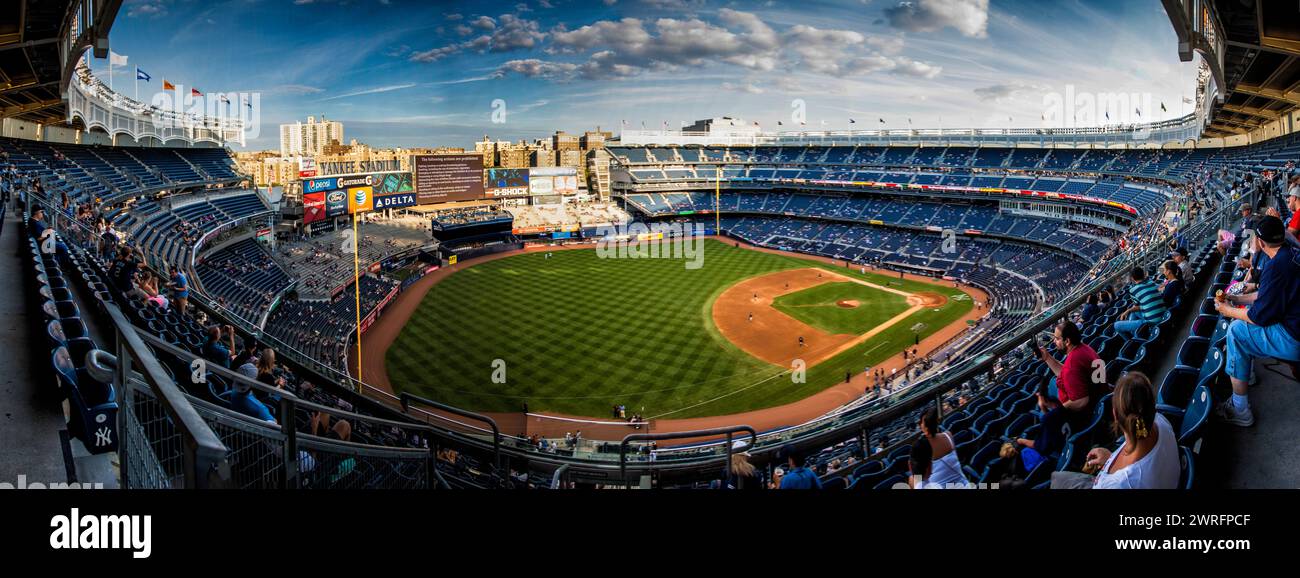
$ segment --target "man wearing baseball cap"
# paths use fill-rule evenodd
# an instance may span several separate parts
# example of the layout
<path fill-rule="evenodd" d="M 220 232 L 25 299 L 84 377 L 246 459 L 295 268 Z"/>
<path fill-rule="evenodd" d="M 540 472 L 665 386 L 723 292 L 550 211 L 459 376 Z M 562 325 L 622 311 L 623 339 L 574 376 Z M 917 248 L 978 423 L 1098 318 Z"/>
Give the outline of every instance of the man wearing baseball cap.
<path fill-rule="evenodd" d="M 1188 250 L 1184 247 L 1179 247 L 1170 253 L 1170 258 L 1178 265 L 1181 278 L 1185 284 L 1189 285 L 1194 282 L 1194 273 L 1188 258 Z"/>
<path fill-rule="evenodd" d="M 1286 198 L 1286 205 L 1291 213 L 1291 217 L 1286 228 L 1289 235 L 1294 239 L 1300 234 L 1300 181 L 1290 188 Z"/>
<path fill-rule="evenodd" d="M 1248 308 L 1237 308 L 1225 302 L 1216 302 L 1216 310 L 1223 316 L 1234 319 L 1228 329 L 1226 371 L 1230 377 L 1233 393 L 1231 399 L 1216 407 L 1216 414 L 1228 423 L 1244 427 L 1253 425 L 1254 419 L 1247 395 L 1254 358 L 1271 358 L 1291 362 L 1300 362 L 1300 250 L 1286 241 L 1285 228 L 1278 217 L 1266 216 L 1259 220 L 1253 242 L 1256 250 L 1269 258 L 1262 266 L 1256 298 Z"/>

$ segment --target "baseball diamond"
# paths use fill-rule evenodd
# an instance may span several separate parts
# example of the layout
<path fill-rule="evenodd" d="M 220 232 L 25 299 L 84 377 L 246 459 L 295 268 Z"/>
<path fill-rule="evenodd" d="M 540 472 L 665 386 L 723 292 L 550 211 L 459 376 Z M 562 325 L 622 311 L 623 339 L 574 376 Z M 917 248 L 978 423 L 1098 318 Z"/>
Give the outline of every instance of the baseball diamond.
<path fill-rule="evenodd" d="M 602 259 L 594 249 L 522 254 L 466 267 L 433 286 L 384 357 L 393 390 L 408 391 L 461 407 L 494 412 L 517 411 L 526 404 L 530 410 L 585 416 L 607 416 L 612 405 L 623 404 L 646 416 L 684 418 L 728 414 L 791 403 L 845 380 L 844 376 L 895 355 L 916 338 L 904 321 L 924 320 L 929 329 L 921 338 L 958 320 L 973 308 L 971 301 L 946 298 L 966 294 L 958 289 L 907 279 L 891 289 L 882 285 L 895 279 L 794 256 L 754 251 L 709 239 L 705 246 L 705 265 L 696 271 L 685 268 L 683 259 Z M 807 382 L 794 384 L 788 375 L 796 358 L 808 364 Z M 505 361 L 506 378 L 502 384 L 491 380 L 496 358 Z M 834 300 L 858 300 L 859 308 L 836 310 Z M 928 303 L 909 304 L 909 295 L 931 295 Z M 825 299 L 832 305 L 824 311 L 808 310 Z M 872 347 L 883 340 L 893 346 Z"/>

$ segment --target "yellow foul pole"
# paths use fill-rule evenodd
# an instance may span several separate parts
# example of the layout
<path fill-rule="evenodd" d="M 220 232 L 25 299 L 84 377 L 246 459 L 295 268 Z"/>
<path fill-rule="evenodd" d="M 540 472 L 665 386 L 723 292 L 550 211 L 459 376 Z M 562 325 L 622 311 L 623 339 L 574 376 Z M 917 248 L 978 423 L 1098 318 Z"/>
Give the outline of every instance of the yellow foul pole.
<path fill-rule="evenodd" d="M 359 213 L 353 213 L 353 237 L 354 245 L 353 249 L 354 261 L 354 292 L 355 296 L 357 356 L 357 370 L 358 392 L 361 388 L 360 384 L 362 381 L 362 336 L 360 324 L 361 324 L 361 305 L 359 287 L 359 252 L 358 223 Z"/>

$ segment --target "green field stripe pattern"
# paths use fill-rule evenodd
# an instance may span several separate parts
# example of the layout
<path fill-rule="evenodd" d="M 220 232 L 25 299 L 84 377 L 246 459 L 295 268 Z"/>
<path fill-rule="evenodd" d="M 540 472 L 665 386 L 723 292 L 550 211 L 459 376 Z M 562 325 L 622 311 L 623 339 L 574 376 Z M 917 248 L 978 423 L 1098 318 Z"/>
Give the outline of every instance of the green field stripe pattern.
<path fill-rule="evenodd" d="M 861 335 L 880 325 L 909 308 L 905 296 L 853 282 L 831 282 L 774 298 L 773 307 L 782 312 L 806 324 L 831 334 L 846 334 Z M 841 300 L 853 300 L 858 302 L 857 307 L 849 308 L 838 305 Z"/>
<path fill-rule="evenodd" d="M 809 370 L 807 383 L 795 384 L 786 376 L 770 378 L 788 370 L 751 357 L 721 336 L 711 320 L 711 304 L 724 289 L 746 278 L 786 269 L 818 267 L 910 292 L 925 290 L 945 293 L 943 288 L 845 269 L 794 257 L 757 252 L 710 240 L 706 242 L 702 268 L 686 269 L 687 259 L 601 259 L 595 250 L 557 250 L 549 260 L 540 251 L 486 262 L 461 270 L 434 285 L 387 352 L 385 363 L 394 390 L 409 391 L 463 408 L 484 411 L 519 411 L 525 402 L 531 410 L 600 417 L 609 416 L 612 404 L 625 404 L 631 412 L 681 418 L 732 413 L 790 403 L 843 380 L 845 369 L 891 356 L 913 340 L 912 325 L 922 322 L 921 338 L 956 319 L 970 309 L 970 300 L 952 300 L 943 308 L 918 312 L 880 335 Z M 506 383 L 493 383 L 494 360 L 504 360 Z M 868 351 L 877 342 L 891 343 Z"/>

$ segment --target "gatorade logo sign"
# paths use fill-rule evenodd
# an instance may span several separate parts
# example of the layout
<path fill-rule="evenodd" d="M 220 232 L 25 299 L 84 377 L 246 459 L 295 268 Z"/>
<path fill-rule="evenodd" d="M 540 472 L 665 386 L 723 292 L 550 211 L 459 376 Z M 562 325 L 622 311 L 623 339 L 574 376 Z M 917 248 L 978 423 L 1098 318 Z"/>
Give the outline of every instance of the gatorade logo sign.
<path fill-rule="evenodd" d="M 364 186 L 371 187 L 374 183 L 373 175 L 364 175 L 360 176 L 355 176 L 337 177 L 337 188 L 345 188 L 357 186 Z"/>
<path fill-rule="evenodd" d="M 347 193 L 348 199 L 348 212 L 353 214 L 372 211 L 374 207 L 373 188 L 368 185 L 363 187 L 357 187 L 348 189 Z"/>

